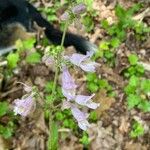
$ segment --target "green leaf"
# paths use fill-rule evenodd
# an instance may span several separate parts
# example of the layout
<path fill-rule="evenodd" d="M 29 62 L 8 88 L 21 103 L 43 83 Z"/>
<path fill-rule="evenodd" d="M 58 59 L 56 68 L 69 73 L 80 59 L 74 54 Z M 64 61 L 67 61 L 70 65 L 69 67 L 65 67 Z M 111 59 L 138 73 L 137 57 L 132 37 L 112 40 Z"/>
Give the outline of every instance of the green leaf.
<path fill-rule="evenodd" d="M 130 77 L 129 81 L 129 85 L 133 87 L 137 87 L 139 83 L 139 80 L 141 80 L 137 77 L 133 75 L 133 76 Z"/>
<path fill-rule="evenodd" d="M 0 124 L 0 134 L 6 139 L 10 138 L 12 135 L 14 131 L 14 126 L 13 122 L 8 122 L 7 126 L 4 126 Z"/>
<path fill-rule="evenodd" d="M 68 118 L 64 120 L 63 121 L 63 127 L 72 129 L 76 129 L 77 126 L 76 125 L 73 119 L 68 119 Z"/>
<path fill-rule="evenodd" d="M 144 127 L 143 127 L 141 123 L 140 125 L 140 123 L 136 121 L 133 125 L 132 130 L 130 133 L 130 136 L 133 138 L 135 138 L 143 135 L 144 133 Z"/>
<path fill-rule="evenodd" d="M 113 48 L 117 48 L 120 44 L 120 40 L 117 38 L 112 38 L 110 42 L 110 44 Z"/>
<path fill-rule="evenodd" d="M 97 51 L 92 57 L 92 61 L 93 59 L 94 61 L 99 58 L 103 57 L 103 50 L 101 50 Z"/>
<path fill-rule="evenodd" d="M 99 89 L 98 85 L 92 82 L 88 82 L 87 84 L 87 88 L 93 93 L 94 93 Z"/>
<path fill-rule="evenodd" d="M 0 134 L 6 139 L 10 137 L 11 137 L 12 133 L 12 129 L 10 128 L 5 127 L 1 125 L 0 126 Z"/>
<path fill-rule="evenodd" d="M 138 59 L 137 55 L 133 54 L 131 54 L 128 58 L 130 64 L 132 65 L 136 65 L 138 61 Z"/>
<path fill-rule="evenodd" d="M 47 82 L 45 86 L 45 92 L 50 93 L 52 90 L 54 83 L 53 81 L 49 81 L 51 82 Z"/>
<path fill-rule="evenodd" d="M 126 11 L 122 6 L 118 5 L 117 5 L 115 9 L 115 13 L 117 17 L 121 20 L 123 20 L 126 16 Z"/>
<path fill-rule="evenodd" d="M 105 58 L 110 60 L 111 59 L 114 57 L 114 53 L 113 52 L 109 50 L 105 50 L 104 52 L 104 56 Z"/>
<path fill-rule="evenodd" d="M 109 50 L 109 44 L 111 43 L 104 41 L 102 41 L 99 46 L 99 49 L 102 50 Z"/>
<path fill-rule="evenodd" d="M 150 79 L 146 79 L 148 80 L 142 80 L 141 84 L 141 88 L 144 92 L 144 93 L 148 94 L 146 93 L 150 93 Z"/>
<path fill-rule="evenodd" d="M 139 75 L 143 75 L 145 71 L 144 67 L 141 65 L 136 65 L 135 68 L 137 72 Z"/>
<path fill-rule="evenodd" d="M 124 89 L 124 90 L 127 95 L 131 94 L 135 94 L 136 92 L 136 87 L 132 86 L 128 84 Z"/>
<path fill-rule="evenodd" d="M 52 95 L 46 95 L 45 97 L 46 101 L 48 104 L 53 102 L 54 98 Z"/>
<path fill-rule="evenodd" d="M 89 120 L 90 119 L 92 121 L 96 122 L 98 118 L 97 119 L 97 115 L 96 111 L 94 111 L 90 112 Z"/>
<path fill-rule="evenodd" d="M 92 17 L 90 16 L 85 16 L 83 19 L 83 23 L 85 26 L 87 32 L 91 32 L 92 31 L 94 27 L 94 23 Z"/>
<path fill-rule="evenodd" d="M 128 108 L 131 109 L 138 105 L 141 101 L 141 99 L 138 95 L 130 94 L 127 98 L 127 100 Z"/>
<path fill-rule="evenodd" d="M 18 50 L 21 51 L 25 50 L 29 50 L 34 47 L 34 45 L 36 41 L 36 39 L 34 38 L 30 38 L 28 39 L 23 41 L 19 40 L 16 41 L 16 44 L 15 44 Z"/>
<path fill-rule="evenodd" d="M 31 54 L 26 57 L 26 62 L 31 64 L 38 63 L 41 61 L 41 54 L 37 52 L 35 52 Z"/>
<path fill-rule="evenodd" d="M 6 102 L 0 102 L 0 117 L 4 116 L 7 112 L 9 108 L 8 105 L 8 103 Z"/>
<path fill-rule="evenodd" d="M 87 81 L 94 81 L 97 77 L 96 73 L 88 73 L 86 76 Z"/>
<path fill-rule="evenodd" d="M 17 53 L 11 53 L 7 56 L 8 66 L 10 69 L 13 69 L 17 67 L 17 62 L 18 64 L 20 57 L 19 59 L 19 54 Z"/>
<path fill-rule="evenodd" d="M 62 112 L 56 112 L 55 116 L 56 120 L 59 120 L 60 121 L 64 120 L 64 116 Z"/>
<path fill-rule="evenodd" d="M 108 85 L 108 84 L 107 80 L 101 79 L 99 79 L 98 82 L 99 88 L 101 88 L 102 89 L 107 87 Z"/>
<path fill-rule="evenodd" d="M 138 11 L 138 9 L 139 11 L 142 5 L 140 3 L 136 3 L 138 4 L 135 4 L 130 8 L 127 10 L 127 15 L 130 16 L 134 15 L 134 13 Z"/>
<path fill-rule="evenodd" d="M 85 132 L 84 131 L 81 139 L 80 137 L 80 142 L 84 145 L 86 146 L 89 145 L 90 141 L 89 140 L 88 134 Z"/>
<path fill-rule="evenodd" d="M 106 20 L 102 20 L 101 23 L 102 27 L 107 30 L 108 27 L 109 29 L 109 24 L 107 20 L 105 19 Z"/>
<path fill-rule="evenodd" d="M 30 38 L 30 39 L 23 41 L 24 50 L 25 49 L 29 49 L 33 48 L 36 41 L 36 39 L 34 38 Z"/>
<path fill-rule="evenodd" d="M 150 112 L 150 102 L 145 100 L 143 100 L 138 104 L 138 108 L 145 112 Z"/>

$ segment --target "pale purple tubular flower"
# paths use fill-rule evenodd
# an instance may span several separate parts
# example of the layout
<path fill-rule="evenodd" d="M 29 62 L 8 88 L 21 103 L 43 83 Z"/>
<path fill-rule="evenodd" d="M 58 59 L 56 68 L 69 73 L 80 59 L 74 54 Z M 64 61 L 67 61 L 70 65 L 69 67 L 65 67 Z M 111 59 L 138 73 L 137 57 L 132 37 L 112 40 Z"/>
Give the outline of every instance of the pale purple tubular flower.
<path fill-rule="evenodd" d="M 75 102 L 81 105 L 86 106 L 92 109 L 97 109 L 95 108 L 99 107 L 99 104 L 94 102 L 91 100 L 94 96 L 95 94 L 90 95 L 92 96 L 78 95 L 75 97 Z"/>
<path fill-rule="evenodd" d="M 66 12 L 64 13 L 60 16 L 60 19 L 63 21 L 65 21 L 69 19 L 69 14 L 70 13 Z"/>
<path fill-rule="evenodd" d="M 26 96 L 22 97 L 22 99 L 16 99 L 14 102 L 14 106 L 15 104 L 14 109 L 13 111 L 16 113 L 14 114 L 19 114 L 24 117 L 25 117 L 35 110 L 36 104 L 34 100 L 33 99 L 33 95 L 32 94 L 27 96 L 25 95 Z"/>
<path fill-rule="evenodd" d="M 74 80 L 71 76 L 67 68 L 65 67 L 63 68 L 62 79 L 62 92 L 65 97 L 69 100 L 70 100 L 74 99 L 76 91 L 77 86 L 74 81 Z"/>
<path fill-rule="evenodd" d="M 71 9 L 71 12 L 75 15 L 79 15 L 85 12 L 86 10 L 86 5 L 82 3 L 80 4 L 79 4 L 75 6 Z M 70 18 L 70 16 L 69 12 L 64 12 L 60 17 L 61 20 L 64 21 L 71 19 Z"/>
<path fill-rule="evenodd" d="M 77 121 L 78 122 L 78 126 L 83 130 L 86 131 L 84 130 L 88 130 L 87 129 L 90 125 L 88 121 L 87 120 L 87 119 L 89 115 L 87 113 L 80 111 L 77 107 L 73 106 L 71 107 L 71 111 L 74 117 Z"/>
<path fill-rule="evenodd" d="M 81 3 L 77 5 L 72 8 L 72 12 L 75 14 L 81 14 L 86 12 L 86 5 L 82 3 Z"/>
<path fill-rule="evenodd" d="M 67 59 L 73 64 L 79 67 L 83 70 L 87 72 L 95 72 L 96 70 L 96 68 L 99 64 L 95 62 L 90 60 L 90 59 L 93 54 L 93 52 L 87 52 L 87 53 L 86 55 L 75 53 L 70 56 L 66 56 L 65 58 Z"/>
<path fill-rule="evenodd" d="M 55 63 L 55 61 L 53 56 L 45 55 L 42 57 L 42 61 L 47 65 L 45 66 L 53 66 Z"/>

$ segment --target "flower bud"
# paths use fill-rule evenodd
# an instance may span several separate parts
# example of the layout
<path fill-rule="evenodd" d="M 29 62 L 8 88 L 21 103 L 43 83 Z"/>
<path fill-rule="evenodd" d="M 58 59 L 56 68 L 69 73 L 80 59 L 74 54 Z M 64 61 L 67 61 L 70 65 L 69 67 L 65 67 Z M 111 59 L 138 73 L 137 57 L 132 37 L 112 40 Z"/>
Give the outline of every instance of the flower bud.
<path fill-rule="evenodd" d="M 70 13 L 66 12 L 64 13 L 60 16 L 60 19 L 63 21 L 65 21 L 69 19 L 69 14 Z"/>
<path fill-rule="evenodd" d="M 86 10 L 86 5 L 82 3 L 80 4 L 79 4 L 72 8 L 72 12 L 75 14 L 81 14 L 85 12 Z"/>

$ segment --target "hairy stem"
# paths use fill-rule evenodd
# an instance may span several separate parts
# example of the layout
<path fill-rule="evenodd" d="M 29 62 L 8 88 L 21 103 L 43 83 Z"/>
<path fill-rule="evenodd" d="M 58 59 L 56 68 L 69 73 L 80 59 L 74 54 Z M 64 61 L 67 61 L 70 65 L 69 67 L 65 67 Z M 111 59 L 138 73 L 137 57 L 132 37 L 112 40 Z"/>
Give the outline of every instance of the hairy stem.
<path fill-rule="evenodd" d="M 53 85 L 52 92 L 51 97 L 52 95 L 52 100 L 54 101 L 56 97 L 56 94 L 55 96 L 57 82 L 60 69 L 59 69 L 61 61 L 61 55 L 62 57 L 61 53 L 62 54 L 61 52 L 63 51 L 59 52 L 58 51 L 56 58 L 56 67 L 54 79 L 54 83 Z M 49 130 L 48 145 L 48 150 L 52 150 L 54 149 L 52 143 L 52 139 L 55 138 L 51 136 L 53 136 L 52 133 L 53 128 L 52 130 L 53 118 L 53 109 L 50 108 L 54 108 L 53 103 L 54 102 L 50 102 L 49 118 Z M 61 50 L 63 50 L 63 47 L 66 34 L 69 23 L 69 21 L 66 21 L 65 26 L 63 33 L 62 40 L 61 39 L 61 43 L 60 47 L 61 45 Z"/>

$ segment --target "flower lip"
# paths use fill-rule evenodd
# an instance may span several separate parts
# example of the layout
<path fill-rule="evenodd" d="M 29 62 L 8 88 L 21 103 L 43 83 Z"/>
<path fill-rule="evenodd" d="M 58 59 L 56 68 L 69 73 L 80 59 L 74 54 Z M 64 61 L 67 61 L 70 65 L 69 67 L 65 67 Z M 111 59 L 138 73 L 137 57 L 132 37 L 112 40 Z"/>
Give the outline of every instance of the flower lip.
<path fill-rule="evenodd" d="M 24 117 L 25 117 L 35 110 L 36 104 L 34 100 L 33 99 L 33 95 L 24 95 L 26 96 L 22 97 L 22 99 L 16 99 L 14 102 L 14 110 L 15 114 L 19 114 Z"/>
<path fill-rule="evenodd" d="M 76 104 L 77 102 L 78 104 L 83 106 L 87 106 L 88 108 L 95 109 L 98 107 L 99 107 L 100 104 L 98 103 L 93 102 L 92 99 L 93 98 L 95 94 L 90 95 L 92 96 L 78 95 L 75 97 Z"/>
<path fill-rule="evenodd" d="M 77 86 L 74 81 L 74 80 L 71 76 L 67 68 L 65 67 L 63 68 L 62 79 L 62 87 L 65 89 L 73 89 L 77 88 Z"/>
<path fill-rule="evenodd" d="M 83 70 L 87 72 L 94 72 L 96 71 L 96 67 L 100 65 L 99 64 L 95 62 L 90 60 L 90 59 L 94 53 L 91 51 L 89 53 L 88 51 L 86 55 L 75 53 L 70 56 L 67 56 L 63 57 L 67 60 L 68 60 L 73 64 L 79 67 Z"/>

